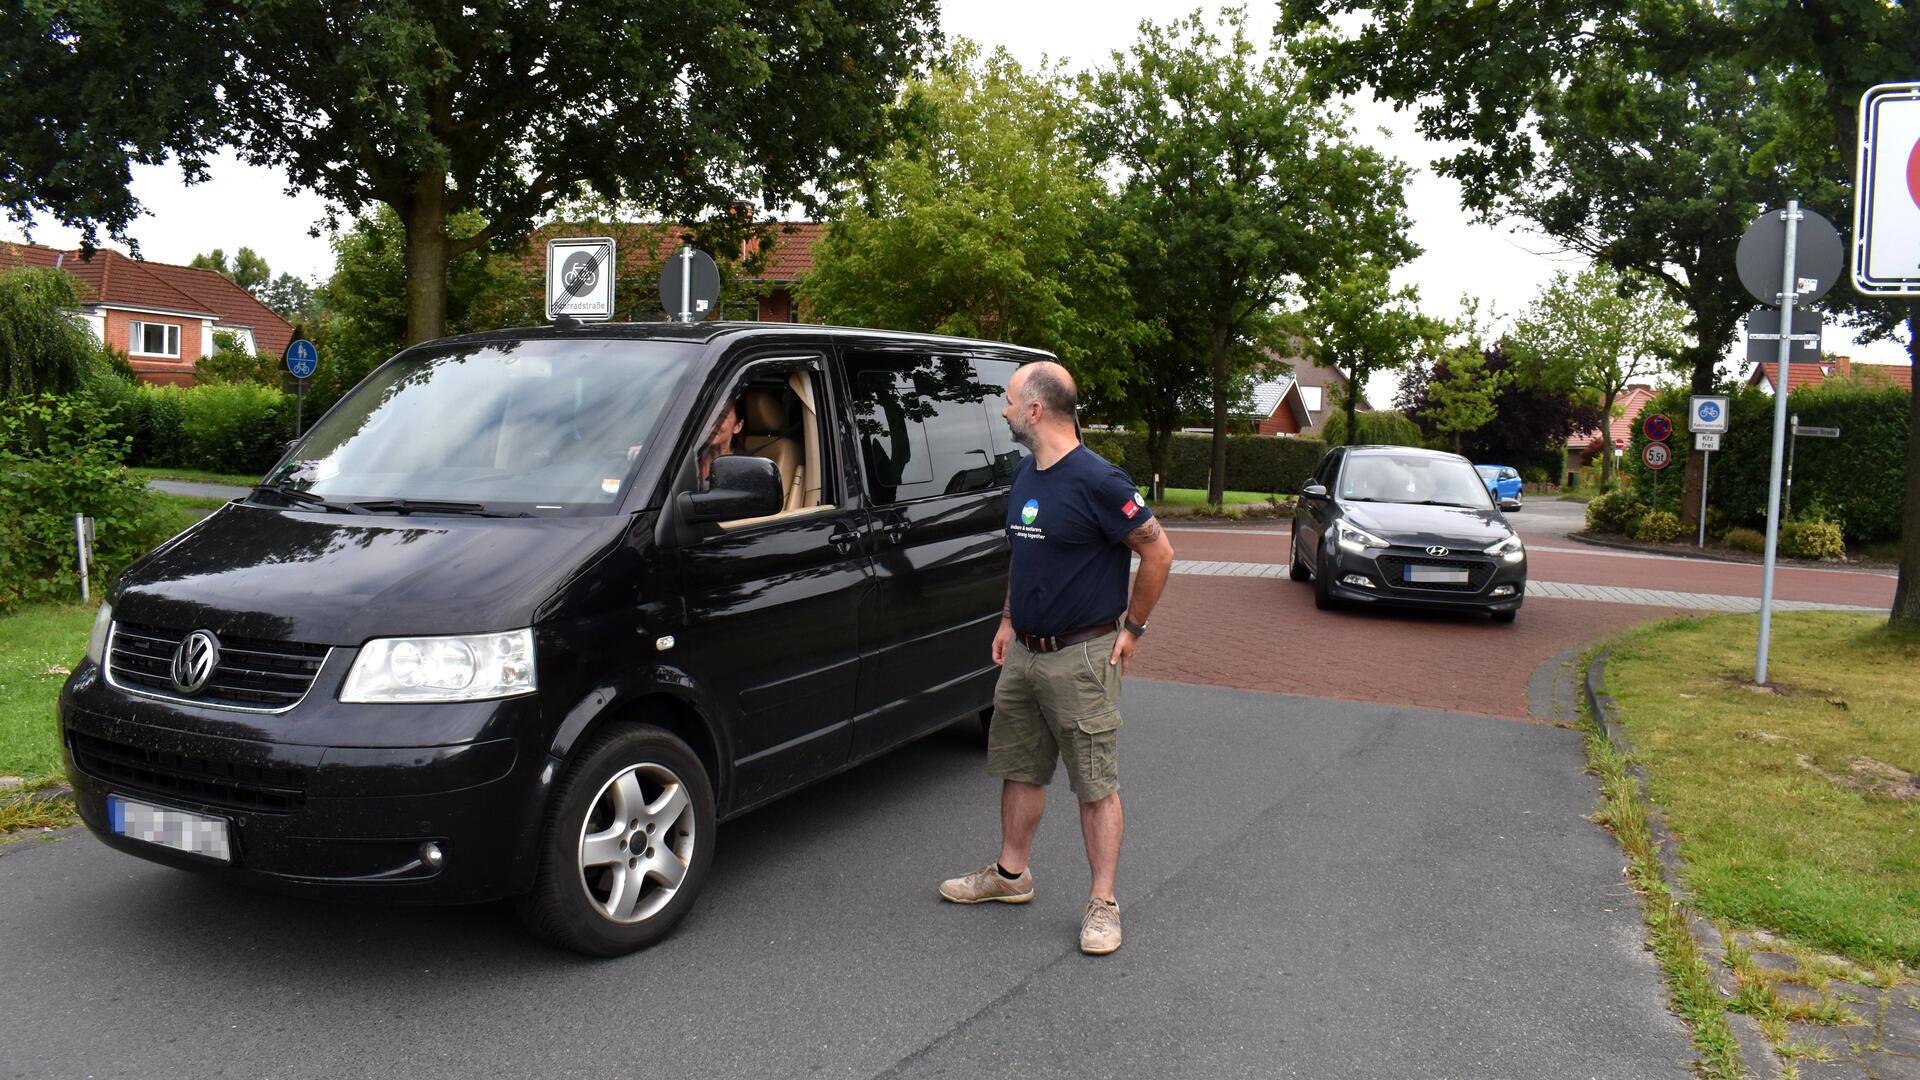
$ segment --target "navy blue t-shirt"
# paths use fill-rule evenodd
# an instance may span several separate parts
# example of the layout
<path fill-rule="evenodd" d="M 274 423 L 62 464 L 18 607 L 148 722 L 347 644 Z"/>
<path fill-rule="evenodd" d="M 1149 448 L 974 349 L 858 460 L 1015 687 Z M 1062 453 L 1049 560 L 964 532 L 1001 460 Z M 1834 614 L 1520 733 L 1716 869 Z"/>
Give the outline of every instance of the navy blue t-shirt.
<path fill-rule="evenodd" d="M 1012 549 L 1010 583 L 1011 616 L 1015 631 L 1048 637 L 1118 620 L 1127 606 L 1131 553 L 1123 538 L 1153 517 L 1127 473 L 1082 445 L 1069 452 L 1046 470 L 1036 468 L 1033 456 L 1024 457 L 1016 467 L 1008 502 L 1008 531 Z"/>

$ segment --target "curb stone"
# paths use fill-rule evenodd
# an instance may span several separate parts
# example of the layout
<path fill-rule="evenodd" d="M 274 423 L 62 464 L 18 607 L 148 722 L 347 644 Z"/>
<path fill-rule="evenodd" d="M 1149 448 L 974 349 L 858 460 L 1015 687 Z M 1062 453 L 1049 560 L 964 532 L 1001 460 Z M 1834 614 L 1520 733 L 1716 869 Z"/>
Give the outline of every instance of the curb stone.
<path fill-rule="evenodd" d="M 1791 1040 L 1822 1044 L 1837 1056 L 1829 1061 L 1802 1061 L 1793 1076 L 1817 1070 L 1820 1075 L 1843 1075 L 1866 1080 L 1920 1080 L 1920 1003 L 1911 985 L 1883 989 L 1846 984 L 1848 991 L 1877 995 L 1878 1001 L 1863 1000 L 1854 1010 L 1868 1030 L 1856 1037 L 1856 1028 L 1795 1023 L 1789 1028 Z M 1648 778 L 1643 767 L 1632 761 L 1625 733 L 1617 721 L 1618 707 L 1605 692 L 1604 673 L 1609 654 L 1603 651 L 1589 664 L 1583 687 L 1590 713 L 1615 751 L 1626 759 L 1661 865 L 1663 879 L 1685 914 L 1696 944 L 1708 964 L 1722 998 L 1731 999 L 1739 991 L 1719 928 L 1695 909 L 1681 881 L 1678 842 L 1650 797 Z M 1781 1060 L 1753 1017 L 1728 1010 L 1726 1018 L 1737 1040 L 1742 1068 L 1756 1079 L 1788 1075 L 1789 1064 Z M 1763 932 L 1733 934 L 1738 944 L 1766 960 L 1757 964 L 1796 974 L 1799 964 L 1789 956 L 1765 950 L 1775 939 Z M 1916 1018 L 1909 1023 L 1900 1011 L 1910 1003 Z"/>

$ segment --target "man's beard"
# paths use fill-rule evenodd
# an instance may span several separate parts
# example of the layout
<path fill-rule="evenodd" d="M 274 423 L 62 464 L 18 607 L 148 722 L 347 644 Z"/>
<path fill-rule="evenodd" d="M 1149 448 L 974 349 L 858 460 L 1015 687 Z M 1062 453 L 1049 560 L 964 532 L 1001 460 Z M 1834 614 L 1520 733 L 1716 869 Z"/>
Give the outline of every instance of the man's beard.
<path fill-rule="evenodd" d="M 1031 451 L 1035 449 L 1031 428 L 1024 429 L 1010 418 L 1007 422 L 1012 437 L 1015 442 Z"/>

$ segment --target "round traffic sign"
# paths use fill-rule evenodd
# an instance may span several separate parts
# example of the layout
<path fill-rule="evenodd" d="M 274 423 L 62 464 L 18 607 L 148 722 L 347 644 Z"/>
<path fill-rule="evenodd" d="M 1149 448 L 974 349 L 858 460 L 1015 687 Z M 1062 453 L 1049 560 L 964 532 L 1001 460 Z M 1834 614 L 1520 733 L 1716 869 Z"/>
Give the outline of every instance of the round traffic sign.
<path fill-rule="evenodd" d="M 311 342 L 304 339 L 297 339 L 290 343 L 286 352 L 286 362 L 289 370 L 296 378 L 303 379 L 310 377 L 317 368 L 317 349 Z"/>
<path fill-rule="evenodd" d="M 1672 454 L 1669 447 L 1664 442 L 1648 442 L 1643 449 L 1643 461 L 1647 468 L 1658 471 L 1666 468 L 1670 463 Z"/>
<path fill-rule="evenodd" d="M 1718 420 L 1721 415 L 1721 407 L 1716 401 L 1705 401 L 1700 404 L 1697 411 L 1698 418 L 1702 421 L 1712 423 Z"/>
<path fill-rule="evenodd" d="M 1796 279 L 1796 305 L 1809 303 L 1827 294 L 1845 268 L 1842 238 L 1831 222 L 1817 212 L 1802 207 L 1797 230 L 1794 275 Z M 1737 275 L 1743 286 L 1764 305 L 1780 305 L 1786 229 L 1782 210 L 1770 210 L 1753 222 L 1738 243 L 1735 254 Z"/>
<path fill-rule="evenodd" d="M 677 252 L 668 257 L 660 278 L 660 296 L 663 308 L 670 319 L 682 314 L 683 288 L 685 292 L 686 312 L 693 321 L 703 321 L 713 312 L 720 293 L 720 278 L 717 266 L 711 256 L 698 249 L 686 249 L 685 254 Z"/>
<path fill-rule="evenodd" d="M 1673 428 L 1671 421 L 1666 415 L 1657 413 L 1651 415 L 1644 421 L 1643 430 L 1647 438 L 1656 442 L 1663 442 L 1671 436 Z"/>

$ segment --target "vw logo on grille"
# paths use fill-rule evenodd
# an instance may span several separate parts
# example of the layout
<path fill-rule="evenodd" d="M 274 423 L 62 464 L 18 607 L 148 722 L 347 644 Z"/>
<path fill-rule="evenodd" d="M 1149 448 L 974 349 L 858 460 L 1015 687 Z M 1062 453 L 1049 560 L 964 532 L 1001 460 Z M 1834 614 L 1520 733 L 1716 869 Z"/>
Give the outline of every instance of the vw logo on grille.
<path fill-rule="evenodd" d="M 1443 546 L 1429 546 L 1425 550 L 1428 555 L 1438 557 L 1448 556 L 1451 550 Z"/>
<path fill-rule="evenodd" d="M 196 694 L 205 687 L 217 667 L 219 656 L 218 642 L 211 631 L 197 630 L 188 635 L 177 648 L 172 662 L 171 675 L 174 686 L 183 694 Z"/>

